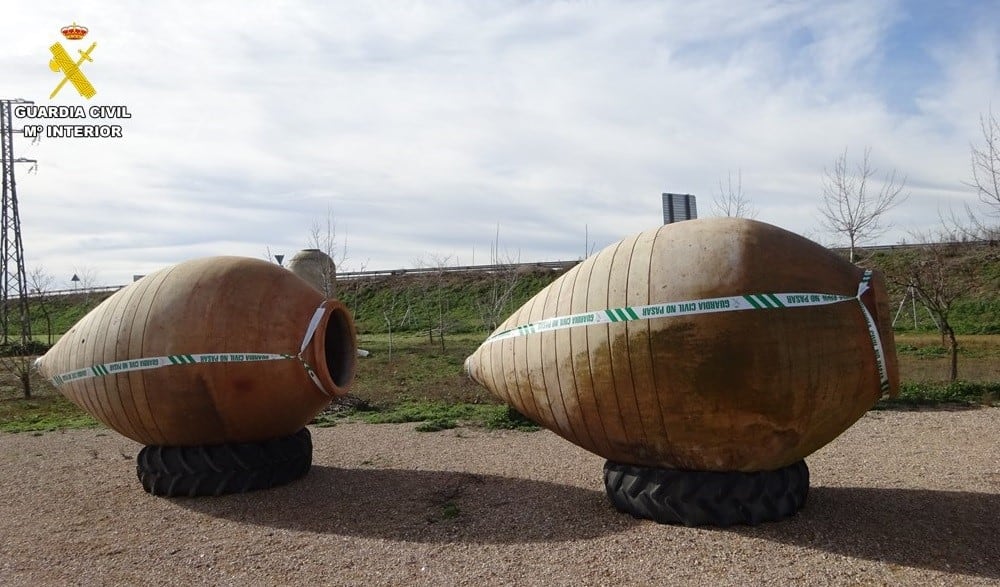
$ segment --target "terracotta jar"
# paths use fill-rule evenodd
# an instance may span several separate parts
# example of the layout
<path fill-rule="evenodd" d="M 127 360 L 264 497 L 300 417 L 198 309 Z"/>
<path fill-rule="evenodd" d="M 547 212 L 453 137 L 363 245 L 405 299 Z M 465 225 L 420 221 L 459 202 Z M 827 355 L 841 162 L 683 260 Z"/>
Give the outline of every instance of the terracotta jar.
<path fill-rule="evenodd" d="M 315 288 L 329 297 L 334 297 L 336 290 L 336 266 L 332 258 L 324 252 L 318 249 L 304 249 L 295 254 L 289 263 L 288 269 L 310 284 Z"/>
<path fill-rule="evenodd" d="M 888 297 L 880 274 L 869 274 L 816 243 L 771 225 L 743 219 L 713 218 L 670 224 L 621 240 L 582 262 L 525 303 L 465 363 L 470 376 L 521 412 L 572 442 L 613 461 L 662 468 L 723 471 L 770 471 L 796 462 L 831 441 L 864 414 L 884 392 L 894 394 L 899 384 Z M 857 297 L 862 280 L 868 291 Z"/>
<path fill-rule="evenodd" d="M 185 446 L 266 440 L 295 433 L 336 396 L 344 395 L 354 376 L 356 341 L 353 321 L 347 309 L 337 300 L 328 300 L 302 279 L 274 264 L 242 257 L 214 257 L 189 261 L 152 273 L 111 296 L 77 323 L 37 364 L 42 374 L 54 380 L 60 392 L 96 418 L 122 434 L 143 444 Z"/>

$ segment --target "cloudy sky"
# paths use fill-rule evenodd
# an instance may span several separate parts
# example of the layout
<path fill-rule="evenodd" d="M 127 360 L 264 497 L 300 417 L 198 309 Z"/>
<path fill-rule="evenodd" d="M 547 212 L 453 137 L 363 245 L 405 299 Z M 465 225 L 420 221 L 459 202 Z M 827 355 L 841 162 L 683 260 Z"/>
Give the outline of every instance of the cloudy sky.
<path fill-rule="evenodd" d="M 346 270 L 402 268 L 437 255 L 462 264 L 485 263 L 498 226 L 501 250 L 524 261 L 578 259 L 589 245 L 598 248 L 661 222 L 661 192 L 693 193 L 704 217 L 727 174 L 741 172 L 744 192 L 759 210 L 758 218 L 832 245 L 837 239 L 820 231 L 817 212 L 824 170 L 846 149 L 852 162 L 868 147 L 879 176 L 894 169 L 907 178 L 908 202 L 891 213 L 895 228 L 878 240 L 890 244 L 937 223 L 939 210 L 977 200 L 969 187 L 969 143 L 979 140 L 979 115 L 1000 107 L 1000 0 L 883 1 L 523 2 L 518 1 L 338 2 L 2 2 L 0 97 L 32 99 L 38 105 L 126 105 L 131 120 L 14 120 L 22 124 L 122 124 L 124 139 L 15 138 L 16 155 L 39 160 L 36 173 L 19 164 L 17 180 L 27 264 L 42 267 L 63 287 L 78 269 L 96 270 L 99 283 L 114 284 L 185 259 L 221 253 L 263 257 L 267 249 L 288 255 L 308 245 L 310 225 L 333 214 L 339 243 L 347 242 Z M 48 70 L 49 46 L 59 40 L 71 54 L 98 43 L 82 70 L 98 93 L 88 102 L 67 84 L 53 100 L 48 97 L 63 75 Z M 91 29 L 85 40 L 66 41 L 58 30 L 74 21 Z"/>

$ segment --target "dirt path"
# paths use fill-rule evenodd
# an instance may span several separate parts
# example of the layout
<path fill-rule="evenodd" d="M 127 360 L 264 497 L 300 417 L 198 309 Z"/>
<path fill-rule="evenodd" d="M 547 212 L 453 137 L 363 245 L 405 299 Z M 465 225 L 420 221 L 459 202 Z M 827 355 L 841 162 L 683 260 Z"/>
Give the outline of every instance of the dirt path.
<path fill-rule="evenodd" d="M 692 529 L 637 521 L 613 511 L 603 493 L 602 460 L 549 433 L 489 432 L 475 428 L 417 434 L 411 425 L 346 424 L 314 431 L 314 467 L 305 479 L 279 489 L 243 495 L 196 499 L 162 499 L 144 493 L 136 480 L 134 459 L 140 446 L 108 430 L 0 436 L 0 585 L 126 584 L 131 585 L 269 585 L 384 584 L 477 585 L 504 584 L 574 585 L 929 584 L 1000 584 L 1000 408 L 961 411 L 871 412 L 841 437 L 808 459 L 813 485 L 806 508 L 791 520 L 752 528 Z"/>

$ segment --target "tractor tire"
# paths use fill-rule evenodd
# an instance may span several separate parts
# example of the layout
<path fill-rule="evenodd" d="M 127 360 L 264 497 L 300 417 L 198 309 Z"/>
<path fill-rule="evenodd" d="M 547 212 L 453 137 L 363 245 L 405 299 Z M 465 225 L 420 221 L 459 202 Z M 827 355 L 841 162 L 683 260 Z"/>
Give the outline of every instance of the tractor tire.
<path fill-rule="evenodd" d="M 774 471 L 740 472 L 689 471 L 638 466 L 607 461 L 604 467 L 604 476 L 607 495 L 616 509 L 638 518 L 650 519 L 662 524 L 705 525 L 724 527 L 739 524 L 752 525 L 783 519 L 796 513 L 806 502 L 809 484 L 809 471 L 805 462 L 801 461 Z"/>
<path fill-rule="evenodd" d="M 311 434 L 305 427 L 297 433 L 284 437 L 258 442 L 183 447 L 167 446 L 145 446 L 137 457 L 137 475 L 144 489 L 151 494 L 163 497 L 220 495 L 265 489 L 285 484 L 304 476 L 311 467 L 312 451 Z"/>

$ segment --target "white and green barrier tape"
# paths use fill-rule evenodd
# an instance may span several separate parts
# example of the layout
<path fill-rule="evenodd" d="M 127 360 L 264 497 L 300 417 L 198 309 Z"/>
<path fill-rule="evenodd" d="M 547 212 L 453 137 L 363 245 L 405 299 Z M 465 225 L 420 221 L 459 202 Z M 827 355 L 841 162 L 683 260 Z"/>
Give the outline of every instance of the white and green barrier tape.
<path fill-rule="evenodd" d="M 872 270 L 866 270 L 859 285 L 856 296 L 816 293 L 764 293 L 653 304 L 640 306 L 628 306 L 555 317 L 523 325 L 496 333 L 487 338 L 484 344 L 532 334 L 554 331 L 584 326 L 724 312 L 824 306 L 851 300 L 857 300 L 863 312 L 876 356 L 876 361 L 880 379 L 880 388 L 883 394 L 888 392 L 889 384 L 884 352 L 877 328 L 871 315 L 861 301 L 861 297 L 869 288 Z"/>
<path fill-rule="evenodd" d="M 207 363 L 222 363 L 268 361 L 272 360 L 293 359 L 296 355 L 284 354 L 260 353 L 207 353 L 203 354 L 186 354 L 125 360 L 95 365 L 57 375 L 52 378 L 52 383 L 57 386 L 76 381 L 97 377 L 120 374 L 176 365 Z"/>
<path fill-rule="evenodd" d="M 68 383 L 87 379 L 180 365 L 216 363 L 243 363 L 293 359 L 297 359 L 301 362 L 310 378 L 324 394 L 329 395 L 323 387 L 311 365 L 306 361 L 303 355 L 317 328 L 325 312 L 325 308 L 321 305 L 313 314 L 297 355 L 285 353 L 218 353 L 178 354 L 165 356 L 130 359 L 94 365 L 54 376 L 51 381 L 57 387 Z"/>

